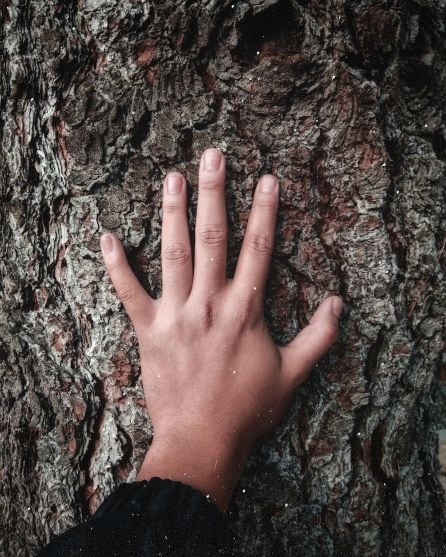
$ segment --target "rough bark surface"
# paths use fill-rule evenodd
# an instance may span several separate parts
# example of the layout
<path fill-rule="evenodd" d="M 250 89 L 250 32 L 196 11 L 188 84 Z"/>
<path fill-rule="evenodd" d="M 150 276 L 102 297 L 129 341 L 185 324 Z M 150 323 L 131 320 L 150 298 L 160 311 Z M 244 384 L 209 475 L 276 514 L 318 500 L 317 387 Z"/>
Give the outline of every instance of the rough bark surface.
<path fill-rule="evenodd" d="M 1 251 L 0 372 L 0 556 L 31 556 L 54 535 L 85 519 L 120 481 L 133 480 L 151 437 L 141 386 L 136 338 L 103 267 L 98 238 L 105 229 L 120 235 L 139 278 L 153 296 L 160 296 L 161 179 L 174 167 L 188 178 L 191 226 L 197 199 L 197 163 L 203 149 L 216 145 L 227 154 L 227 202 L 230 237 L 228 275 L 233 272 L 256 181 L 263 172 L 274 172 L 281 180 L 281 205 L 265 310 L 274 339 L 283 345 L 305 324 L 321 299 L 329 292 L 341 293 L 346 305 L 340 341 L 300 391 L 281 428 L 252 454 L 231 509 L 240 547 L 245 556 L 285 556 L 437 557 L 445 554 L 436 436 L 431 414 L 440 365 L 446 310 L 445 261 L 445 150 L 446 53 L 444 0 L 189 0 L 0 0 Z"/>

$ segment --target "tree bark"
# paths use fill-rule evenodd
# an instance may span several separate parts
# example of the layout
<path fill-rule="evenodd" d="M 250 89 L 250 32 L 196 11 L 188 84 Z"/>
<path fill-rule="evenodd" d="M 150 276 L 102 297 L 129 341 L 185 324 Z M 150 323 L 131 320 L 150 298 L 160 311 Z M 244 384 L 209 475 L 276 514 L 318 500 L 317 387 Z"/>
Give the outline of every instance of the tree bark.
<path fill-rule="evenodd" d="M 445 257 L 446 75 L 445 2 L 433 0 L 185 0 L 0 0 L 1 157 L 0 460 L 0 555 L 31 556 L 53 536 L 85 519 L 120 481 L 132 481 L 152 436 L 140 383 L 136 336 L 106 274 L 99 249 L 99 234 L 109 229 L 122 238 L 132 265 L 152 297 L 161 295 L 160 250 L 161 182 L 173 167 L 185 173 L 188 183 L 191 227 L 195 219 L 198 158 L 206 147 L 217 146 L 227 155 L 227 205 L 230 230 L 228 276 L 234 270 L 257 179 L 265 172 L 276 173 L 281 183 L 280 213 L 265 306 L 266 319 L 276 343 L 285 344 L 305 325 L 320 300 L 329 293 L 341 293 L 346 306 L 339 342 L 296 395 L 295 401 L 279 429 L 252 454 L 230 510 L 240 549 L 245 556 L 368 557 L 437 557 L 445 554 L 443 497 L 438 475 L 437 438 L 431 414 L 440 366 L 446 312 Z"/>

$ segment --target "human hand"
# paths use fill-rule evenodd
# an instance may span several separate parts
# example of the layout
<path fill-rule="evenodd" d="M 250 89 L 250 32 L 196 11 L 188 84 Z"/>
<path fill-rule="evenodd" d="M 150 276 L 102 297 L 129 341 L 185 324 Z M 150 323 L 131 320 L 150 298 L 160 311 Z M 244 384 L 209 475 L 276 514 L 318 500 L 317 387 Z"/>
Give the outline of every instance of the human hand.
<path fill-rule="evenodd" d="M 152 443 L 137 478 L 144 479 L 156 476 L 188 483 L 213 499 L 223 511 L 227 509 L 231 496 L 253 444 L 277 425 L 292 400 L 294 391 L 337 338 L 338 318 L 342 311 L 342 299 L 334 295 L 323 301 L 305 328 L 285 347 L 275 345 L 264 321 L 263 299 L 272 250 L 279 196 L 279 184 L 273 175 L 262 175 L 255 192 L 253 205 L 233 280 L 226 277 L 227 227 L 224 193 L 226 160 L 220 151 L 212 148 L 204 151 L 199 168 L 199 191 L 196 222 L 194 263 L 192 259 L 186 208 L 187 201 L 185 178 L 178 172 L 169 173 L 164 181 L 162 235 L 162 297 L 155 300 L 143 288 L 128 265 L 123 246 L 116 236 L 107 233 L 100 238 L 104 260 L 115 289 L 133 324 L 139 343 L 142 381 L 148 410 L 154 430 Z M 204 160 L 214 163 L 205 167 Z"/>

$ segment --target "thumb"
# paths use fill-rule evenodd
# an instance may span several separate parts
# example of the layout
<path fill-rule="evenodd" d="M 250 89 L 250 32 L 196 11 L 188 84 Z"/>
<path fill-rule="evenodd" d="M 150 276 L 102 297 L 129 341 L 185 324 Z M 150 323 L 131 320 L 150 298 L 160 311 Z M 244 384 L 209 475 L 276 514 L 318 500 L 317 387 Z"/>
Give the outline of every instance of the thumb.
<path fill-rule="evenodd" d="M 282 356 L 282 373 L 286 382 L 294 388 L 305 380 L 314 366 L 328 350 L 336 340 L 338 336 L 338 321 L 341 315 L 343 307 L 343 300 L 338 296 L 330 296 L 321 303 L 305 328 L 287 345 L 280 349 Z"/>

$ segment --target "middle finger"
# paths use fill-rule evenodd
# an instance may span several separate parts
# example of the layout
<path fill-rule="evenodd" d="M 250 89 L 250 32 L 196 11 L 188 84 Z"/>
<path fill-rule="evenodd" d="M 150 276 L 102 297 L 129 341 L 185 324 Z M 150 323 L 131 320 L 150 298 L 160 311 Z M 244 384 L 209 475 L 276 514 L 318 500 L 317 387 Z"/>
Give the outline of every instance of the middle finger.
<path fill-rule="evenodd" d="M 195 242 L 195 263 L 193 285 L 193 290 L 206 291 L 216 291 L 224 286 L 226 282 L 227 230 L 225 199 L 225 158 L 218 149 L 212 148 L 204 152 L 201 159 L 199 171 L 199 190 L 196 221 Z"/>

